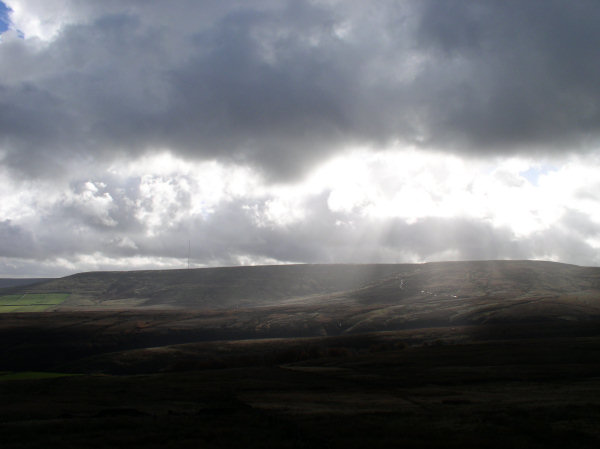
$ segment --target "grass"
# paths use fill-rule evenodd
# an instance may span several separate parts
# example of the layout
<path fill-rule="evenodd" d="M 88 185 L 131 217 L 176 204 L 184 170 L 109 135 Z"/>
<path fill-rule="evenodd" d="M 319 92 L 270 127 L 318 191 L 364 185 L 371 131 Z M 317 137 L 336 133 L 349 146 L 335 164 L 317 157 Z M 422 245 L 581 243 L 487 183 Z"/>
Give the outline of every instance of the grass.
<path fill-rule="evenodd" d="M 20 306 L 1 305 L 0 306 L 0 313 L 2 313 L 17 312 L 20 308 L 21 310 L 21 306 Z"/>
<path fill-rule="evenodd" d="M 0 313 L 17 312 L 39 312 L 44 311 L 53 306 L 61 304 L 68 298 L 69 294 L 67 293 L 46 293 L 40 294 L 27 293 L 20 295 L 6 295 L 0 296 Z"/>
<path fill-rule="evenodd" d="M 19 302 L 20 298 L 21 298 L 26 295 L 19 294 L 21 295 L 8 295 L 0 296 L 0 306 L 4 306 L 13 305 Z"/>

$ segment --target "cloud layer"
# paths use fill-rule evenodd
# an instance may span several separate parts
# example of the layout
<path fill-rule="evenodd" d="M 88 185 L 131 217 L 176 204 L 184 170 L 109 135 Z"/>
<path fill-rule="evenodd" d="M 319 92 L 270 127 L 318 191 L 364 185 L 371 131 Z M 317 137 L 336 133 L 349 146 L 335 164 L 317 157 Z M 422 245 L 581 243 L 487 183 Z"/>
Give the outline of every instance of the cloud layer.
<path fill-rule="evenodd" d="M 2 245 L 0 271 L 12 275 L 23 273 L 49 275 L 81 270 L 186 267 L 189 241 L 192 266 L 269 263 L 394 262 L 469 259 L 547 259 L 586 265 L 600 264 L 600 202 L 598 177 L 600 157 L 573 158 L 557 167 L 514 158 L 494 163 L 475 163 L 453 156 L 413 150 L 378 152 L 363 150 L 332 159 L 298 183 L 271 184 L 247 168 L 211 162 L 188 162 L 165 153 L 116 165 L 107 171 L 89 172 L 59 189 L 50 181 L 16 183 L 13 178 L 0 178 L 7 200 L 0 207 L 0 241 Z"/>
<path fill-rule="evenodd" d="M 192 239 L 195 264 L 306 262 L 398 261 L 467 258 L 544 258 L 598 265 L 599 238 L 597 149 L 600 130 L 600 62 L 595 44 L 600 40 L 600 6 L 594 1 L 434 1 L 180 1 L 165 3 L 136 1 L 9 0 L 11 28 L 0 36 L 0 184 L 0 273 L 53 273 L 94 268 L 178 266 Z"/>
<path fill-rule="evenodd" d="M 0 49 L 2 82 L 0 128 L 5 163 L 28 174 L 42 175 L 48 163 L 59 167 L 65 158 L 108 160 L 124 152 L 135 155 L 165 148 L 182 156 L 203 159 L 219 158 L 251 164 L 278 179 L 304 173 L 326 155 L 356 144 L 383 145 L 395 141 L 443 151 L 496 154 L 530 151 L 573 151 L 595 148 L 599 130 L 600 70 L 595 43 L 600 40 L 600 8 L 595 1 L 581 1 L 573 5 L 557 1 L 499 2 L 454 1 L 379 2 L 375 5 L 362 2 L 178 2 L 164 7 L 135 1 L 105 2 L 8 2 L 27 39 L 5 38 Z"/>

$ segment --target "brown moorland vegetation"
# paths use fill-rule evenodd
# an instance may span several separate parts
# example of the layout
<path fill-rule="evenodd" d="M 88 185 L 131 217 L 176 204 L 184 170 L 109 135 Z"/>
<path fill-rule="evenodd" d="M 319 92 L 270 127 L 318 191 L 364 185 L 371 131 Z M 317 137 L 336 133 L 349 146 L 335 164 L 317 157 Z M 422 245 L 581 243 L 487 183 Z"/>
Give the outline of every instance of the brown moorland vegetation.
<path fill-rule="evenodd" d="M 277 447 L 305 447 L 356 448 L 368 445 L 415 447 L 598 447 L 600 408 L 600 269 L 541 262 L 501 261 L 441 263 L 417 265 L 359 265 L 256 267 L 152 272 L 86 273 L 27 286 L 5 289 L 1 295 L 69 294 L 66 300 L 47 312 L 5 313 L 0 316 L 0 431 L 3 447 Z"/>

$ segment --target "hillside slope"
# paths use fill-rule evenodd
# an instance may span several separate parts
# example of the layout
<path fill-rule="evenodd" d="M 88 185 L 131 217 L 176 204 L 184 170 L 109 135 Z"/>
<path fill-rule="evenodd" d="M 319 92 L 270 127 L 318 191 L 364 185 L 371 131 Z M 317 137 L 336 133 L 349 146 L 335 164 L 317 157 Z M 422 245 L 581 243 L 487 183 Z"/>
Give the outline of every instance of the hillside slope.
<path fill-rule="evenodd" d="M 33 286 L 16 289 L 10 293 L 42 294 L 47 293 L 69 293 L 73 297 L 62 306 L 145 307 L 223 308 L 272 304 L 285 299 L 326 294 L 359 288 L 369 283 L 392 276 L 402 269 L 410 269 L 411 265 L 283 265 L 279 266 L 230 267 L 181 270 L 166 270 L 80 273 Z"/>
<path fill-rule="evenodd" d="M 23 294 L 30 298 L 43 298 L 45 294 L 68 294 L 68 300 L 45 310 L 179 310 L 183 311 L 258 310 L 245 316 L 257 326 L 302 326 L 318 329 L 322 323 L 330 323 L 323 332 L 331 333 L 332 326 L 344 331 L 364 331 L 394 329 L 420 325 L 442 325 L 551 319 L 578 321 L 600 315 L 600 269 L 537 261 L 475 261 L 415 264 L 365 265 L 294 265 L 147 271 L 81 273 L 35 285 L 11 289 L 13 295 Z"/>

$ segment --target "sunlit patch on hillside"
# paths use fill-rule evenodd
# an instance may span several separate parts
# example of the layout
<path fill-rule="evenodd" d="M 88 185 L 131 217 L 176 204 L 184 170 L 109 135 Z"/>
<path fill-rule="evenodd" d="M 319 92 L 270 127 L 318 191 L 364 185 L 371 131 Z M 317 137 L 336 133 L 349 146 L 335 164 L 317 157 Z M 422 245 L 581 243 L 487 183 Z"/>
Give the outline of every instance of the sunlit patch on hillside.
<path fill-rule="evenodd" d="M 28 312 L 42 312 L 52 309 L 61 304 L 71 295 L 68 293 L 45 293 L 41 294 L 37 293 L 22 293 L 20 294 L 4 295 L 0 296 L 0 313 L 19 312 L 17 313 Z"/>

